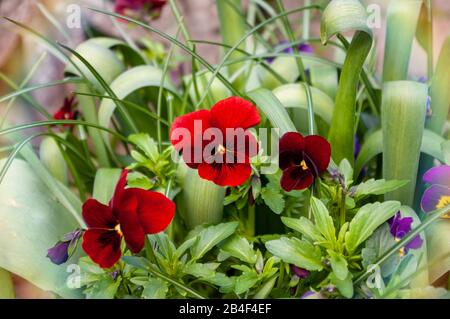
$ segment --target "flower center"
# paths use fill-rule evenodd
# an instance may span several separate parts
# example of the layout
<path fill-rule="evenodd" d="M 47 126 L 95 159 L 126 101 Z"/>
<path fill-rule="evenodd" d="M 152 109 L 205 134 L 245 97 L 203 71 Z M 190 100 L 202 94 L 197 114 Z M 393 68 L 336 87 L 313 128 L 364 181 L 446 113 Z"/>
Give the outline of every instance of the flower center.
<path fill-rule="evenodd" d="M 445 206 L 450 205 L 450 196 L 442 196 L 442 198 L 441 196 L 437 205 L 436 204 L 436 209 L 444 208 Z"/>
<path fill-rule="evenodd" d="M 120 224 L 117 224 L 114 229 L 120 236 L 123 236 L 123 234 L 120 227 Z"/>
<path fill-rule="evenodd" d="M 403 247 L 401 247 L 398 252 L 399 256 L 402 257 L 405 255 L 405 248 Z M 397 237 L 396 237 L 395 240 L 397 242 L 398 242 L 402 239 Z"/>
<path fill-rule="evenodd" d="M 306 163 L 305 160 L 302 160 L 299 166 L 302 166 L 300 167 L 304 170 L 308 170 L 309 168 Z"/>
<path fill-rule="evenodd" d="M 222 155 L 226 153 L 226 149 L 223 145 L 219 144 L 217 148 L 217 153 L 218 153 Z"/>

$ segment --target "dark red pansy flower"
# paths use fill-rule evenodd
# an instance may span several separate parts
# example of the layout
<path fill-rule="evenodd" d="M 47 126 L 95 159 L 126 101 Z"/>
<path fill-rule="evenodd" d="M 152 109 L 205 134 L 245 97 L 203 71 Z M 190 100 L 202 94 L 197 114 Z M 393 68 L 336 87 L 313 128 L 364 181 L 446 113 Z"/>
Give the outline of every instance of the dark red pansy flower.
<path fill-rule="evenodd" d="M 138 11 L 143 10 L 156 16 L 160 16 L 159 15 L 162 9 L 166 4 L 168 0 L 115 0 L 115 12 L 124 15 L 134 15 L 134 13 Z"/>
<path fill-rule="evenodd" d="M 54 113 L 53 118 L 57 120 L 72 120 L 76 119 L 77 113 L 77 111 L 73 109 L 77 104 L 77 102 L 74 95 L 71 96 L 66 98 L 65 97 L 63 105 Z M 71 124 L 66 124 L 63 126 L 71 126 Z"/>
<path fill-rule="evenodd" d="M 327 168 L 331 157 L 331 147 L 327 140 L 320 136 L 314 135 L 303 137 L 300 133 L 292 132 L 288 132 L 282 136 L 279 142 L 279 166 L 283 172 L 281 180 L 281 186 L 285 191 L 298 190 L 304 189 L 308 187 L 313 183 L 315 178 L 319 177 Z"/>
<path fill-rule="evenodd" d="M 108 206 L 103 204 L 94 199 L 87 200 L 83 205 L 82 214 L 88 228 L 84 233 L 82 247 L 89 257 L 103 268 L 110 268 L 121 258 L 121 246 L 122 238 L 124 238 L 128 248 L 134 253 L 140 252 L 144 246 L 145 234 L 154 234 L 162 231 L 169 225 L 173 218 L 175 210 L 175 204 L 165 196 L 157 192 L 134 188 L 129 188 L 125 189 L 126 184 L 127 170 L 123 170 L 122 174 L 116 186 L 115 193 Z"/>
<path fill-rule="evenodd" d="M 261 123 L 257 107 L 250 102 L 239 97 L 231 97 L 220 101 L 213 106 L 210 111 L 202 110 L 190 113 L 175 119 L 170 132 L 171 142 L 177 151 L 182 153 L 183 159 L 188 166 L 194 169 L 198 169 L 199 176 L 204 179 L 209 180 L 220 186 L 236 186 L 245 182 L 251 176 L 251 170 L 250 158 L 258 154 L 258 144 L 255 138 L 248 129 Z"/>

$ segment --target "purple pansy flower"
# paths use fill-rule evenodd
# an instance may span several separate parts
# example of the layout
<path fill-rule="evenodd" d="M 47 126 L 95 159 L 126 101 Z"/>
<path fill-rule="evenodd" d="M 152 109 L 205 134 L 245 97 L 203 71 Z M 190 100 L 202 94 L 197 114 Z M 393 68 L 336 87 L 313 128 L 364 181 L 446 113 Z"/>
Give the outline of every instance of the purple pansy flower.
<path fill-rule="evenodd" d="M 287 41 L 282 41 L 277 45 L 277 48 L 285 47 L 284 48 L 281 52 L 282 53 L 291 54 L 295 53 L 292 46 L 288 46 L 289 42 Z M 312 46 L 306 43 L 301 43 L 303 44 L 299 44 L 297 48 L 298 48 L 299 52 L 306 53 L 310 54 L 314 52 Z M 272 63 L 275 58 L 276 57 L 267 57 L 266 60 L 268 63 Z M 277 52 L 280 50 L 276 50 Z"/>
<path fill-rule="evenodd" d="M 314 290 L 310 290 L 306 292 L 299 298 L 302 299 L 325 299 L 325 297 L 321 294 L 318 292 L 312 291 Z"/>
<path fill-rule="evenodd" d="M 427 213 L 433 211 L 437 209 L 443 208 L 450 204 L 450 165 L 441 165 L 443 166 L 434 167 L 429 170 L 425 173 L 423 177 L 423 181 L 431 185 L 428 189 L 426 189 L 423 195 L 421 203 L 422 210 Z M 446 218 L 450 218 L 449 213 L 443 217 Z"/>
<path fill-rule="evenodd" d="M 388 222 L 390 227 L 390 232 L 397 242 L 398 241 L 407 235 L 411 231 L 411 227 L 413 222 L 413 217 L 401 217 L 401 213 L 397 212 L 395 216 L 391 218 Z M 401 256 L 407 253 L 409 249 L 419 249 L 422 245 L 423 241 L 419 235 L 417 235 L 400 250 L 400 254 Z"/>
<path fill-rule="evenodd" d="M 69 252 L 70 247 L 75 247 L 78 241 L 82 234 L 82 230 L 78 229 L 74 231 L 64 235 L 63 240 L 59 241 L 56 245 L 49 249 L 48 250 L 47 257 L 55 264 L 59 265 L 66 262 L 70 256 L 73 251 Z"/>
<path fill-rule="evenodd" d="M 290 266 L 292 271 L 296 277 L 303 279 L 307 278 L 310 274 L 311 273 L 307 270 L 296 266 L 291 264 Z"/>

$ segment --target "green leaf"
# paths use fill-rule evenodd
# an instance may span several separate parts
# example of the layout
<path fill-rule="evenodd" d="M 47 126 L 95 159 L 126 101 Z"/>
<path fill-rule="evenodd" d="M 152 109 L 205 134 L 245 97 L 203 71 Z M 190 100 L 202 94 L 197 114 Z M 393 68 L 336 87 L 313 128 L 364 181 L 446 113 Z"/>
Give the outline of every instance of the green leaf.
<path fill-rule="evenodd" d="M 296 109 L 299 108 L 306 111 L 308 106 L 308 101 L 306 92 L 302 84 L 293 83 L 280 86 L 274 89 L 273 93 L 280 102 L 285 108 L 292 108 Z M 322 91 L 315 87 L 311 87 L 311 95 L 314 107 L 315 114 L 321 117 L 326 123 L 330 124 L 334 108 L 334 101 Z"/>
<path fill-rule="evenodd" d="M 283 212 L 285 205 L 285 201 L 281 192 L 279 189 L 275 189 L 272 187 L 264 187 L 261 191 L 261 197 L 263 198 L 264 202 L 273 212 L 277 214 L 281 214 Z"/>
<path fill-rule="evenodd" d="M 405 80 L 407 77 L 412 45 L 414 38 L 421 6 L 423 0 L 397 0 L 389 2 L 386 21 L 387 20 L 383 74 L 383 82 Z"/>
<path fill-rule="evenodd" d="M 325 239 L 331 243 L 336 243 L 336 231 L 334 226 L 333 221 L 326 207 L 322 202 L 322 201 L 314 197 L 311 197 L 311 206 L 314 217 L 315 226 L 325 238 Z"/>
<path fill-rule="evenodd" d="M 260 279 L 256 271 L 251 271 L 249 272 L 244 272 L 241 276 L 237 277 L 235 283 L 235 287 L 234 289 L 236 294 L 241 294 L 247 291 L 255 285 Z"/>
<path fill-rule="evenodd" d="M 54 138 L 50 137 L 44 137 L 41 142 L 39 148 L 39 152 L 40 158 L 43 163 L 48 170 L 52 175 L 54 177 L 62 183 L 67 185 L 68 181 L 67 170 L 67 165 L 61 152 L 60 148 Z"/>
<path fill-rule="evenodd" d="M 260 109 L 269 120 L 274 128 L 279 128 L 280 132 L 280 136 L 287 132 L 296 132 L 296 127 L 292 122 L 286 110 L 283 105 L 276 97 L 272 92 L 264 88 L 260 88 L 247 93 L 247 96 L 254 101 L 255 105 Z"/>
<path fill-rule="evenodd" d="M 323 266 L 321 260 L 322 255 L 319 247 L 315 247 L 310 243 L 306 241 L 301 241 L 296 238 L 291 238 L 283 237 L 277 240 L 273 240 L 266 242 L 266 248 L 274 255 L 280 258 L 285 262 L 290 263 L 302 268 L 313 271 L 316 270 L 322 270 Z"/>
<path fill-rule="evenodd" d="M 281 219 L 284 224 L 288 227 L 297 231 L 304 235 L 306 238 L 314 242 L 321 242 L 325 240 L 322 236 L 320 232 L 312 222 L 308 219 L 302 216 L 299 219 L 286 217 L 282 216 Z"/>
<path fill-rule="evenodd" d="M 0 290 L 0 299 L 14 299 L 15 297 L 14 285 L 12 279 L 11 274 L 7 271 L 3 269 L 0 268 L 0 283 L 1 281 Z"/>
<path fill-rule="evenodd" d="M 346 235 L 345 240 L 345 246 L 350 255 L 355 252 L 359 245 L 372 235 L 375 230 L 383 223 L 393 216 L 400 208 L 400 203 L 396 201 L 387 201 L 379 204 L 379 202 L 367 204 L 360 208 L 350 223 L 349 230 Z"/>
<path fill-rule="evenodd" d="M 144 288 L 143 292 L 142 293 L 142 297 L 145 299 L 163 299 L 165 298 L 169 288 L 167 283 L 163 280 L 154 278 L 150 278 L 147 283 L 143 286 Z"/>
<path fill-rule="evenodd" d="M 65 281 L 74 273 L 66 272 L 66 267 L 54 265 L 46 256 L 48 249 L 58 242 L 63 235 L 80 226 L 64 206 L 57 200 L 49 189 L 30 166 L 21 160 L 14 160 L 0 186 L 0 246 L 0 267 L 20 276 L 43 290 L 51 291 L 65 298 L 75 298 L 80 297 L 80 290 L 69 288 Z M 77 256 L 73 256 L 67 263 L 76 263 Z M 0 167 L 4 164 L 4 160 L 0 162 Z M 65 188 L 60 183 L 60 189 Z"/>
<path fill-rule="evenodd" d="M 395 239 L 390 232 L 389 225 L 385 223 L 375 231 L 373 235 L 366 241 L 365 246 L 362 250 L 362 263 L 365 268 L 372 264 L 381 256 L 391 248 L 395 243 Z M 381 265 L 381 273 L 383 277 L 387 277 L 393 273 L 399 260 L 398 253 L 390 257 L 386 262 Z"/>
<path fill-rule="evenodd" d="M 445 141 L 447 142 L 442 143 L 442 150 L 444 158 L 445 159 L 444 162 L 446 165 L 450 165 L 450 141 Z"/>
<path fill-rule="evenodd" d="M 385 200 L 399 200 L 405 205 L 412 206 L 418 169 L 423 132 L 425 121 L 428 90 L 426 85 L 420 83 L 408 81 L 397 81 L 385 83 L 383 88 L 382 107 L 383 152 L 383 177 L 387 180 L 410 180 L 409 184 L 402 188 L 385 195 Z"/>
<path fill-rule="evenodd" d="M 121 174 L 121 169 L 105 168 L 101 168 L 97 171 L 94 182 L 93 194 L 93 198 L 106 205 L 107 205 L 113 196 L 117 182 Z"/>
<path fill-rule="evenodd" d="M 356 191 L 355 189 L 354 197 L 358 200 L 365 196 L 372 195 L 381 195 L 393 191 L 402 187 L 410 182 L 406 180 L 391 180 L 387 181 L 383 179 L 378 180 L 370 179 L 356 186 Z"/>
<path fill-rule="evenodd" d="M 328 5 L 324 11 L 321 20 L 321 39 L 323 44 L 326 44 L 329 38 L 336 34 L 348 31 L 356 31 L 348 50 L 341 73 L 329 135 L 330 144 L 333 145 L 332 152 L 332 156 L 335 162 L 339 162 L 345 158 L 353 165 L 356 100 L 357 88 L 364 63 L 372 46 L 372 33 L 370 29 L 367 25 L 367 17 L 366 10 L 358 0 L 333 0 Z"/>
<path fill-rule="evenodd" d="M 442 47 L 432 80 L 430 90 L 432 114 L 431 119 L 426 123 L 426 127 L 441 136 L 449 111 L 450 105 L 450 90 L 448 89 L 450 86 L 450 72 L 448 72 L 450 65 L 450 37 L 447 37 Z"/>
<path fill-rule="evenodd" d="M 157 144 L 148 134 L 144 133 L 139 133 L 137 134 L 132 134 L 127 138 L 129 139 L 131 143 L 135 144 L 138 148 L 142 150 L 146 156 L 155 162 L 158 160 L 159 153 Z"/>
<path fill-rule="evenodd" d="M 231 222 L 227 223 L 224 223 L 213 226 L 210 226 L 200 232 L 195 243 L 191 248 L 192 260 L 197 260 L 204 256 L 211 249 L 225 239 L 232 235 L 236 229 L 239 223 L 237 222 Z"/>
<path fill-rule="evenodd" d="M 348 187 L 353 183 L 353 169 L 350 163 L 347 159 L 343 159 L 340 163 L 339 165 L 339 169 L 340 173 L 344 176 L 345 186 Z"/>
<path fill-rule="evenodd" d="M 343 255 L 340 254 L 331 250 L 327 250 L 327 251 L 330 256 L 330 261 L 333 272 L 337 279 L 341 280 L 345 280 L 349 274 L 347 261 L 346 260 Z"/>
<path fill-rule="evenodd" d="M 382 130 L 377 130 L 368 137 L 363 144 L 355 165 L 355 177 L 357 177 L 361 171 L 362 168 L 372 159 L 383 152 L 383 135 Z M 442 152 L 441 145 L 445 140 L 443 137 L 437 134 L 430 130 L 425 129 L 423 133 L 422 141 L 420 149 L 422 153 L 429 155 L 443 162 L 444 161 L 444 157 Z"/>
<path fill-rule="evenodd" d="M 198 263 L 194 263 L 192 264 L 188 264 L 184 267 L 183 271 L 187 274 L 200 278 L 210 278 L 215 276 L 216 272 L 216 270 L 220 264 L 218 263 L 203 263 L 205 264 Z"/>
<path fill-rule="evenodd" d="M 237 235 L 233 235 L 233 236 L 226 240 L 221 244 L 219 246 L 221 249 L 230 255 L 241 260 L 242 261 L 247 263 L 252 264 L 256 263 L 257 255 L 253 249 L 253 245 L 249 243 L 247 239 L 243 237 Z"/>
<path fill-rule="evenodd" d="M 272 277 L 263 284 L 260 287 L 256 292 L 252 299 L 266 299 L 270 294 L 275 285 L 278 275 L 276 275 Z"/>
<path fill-rule="evenodd" d="M 352 298 L 354 293 L 353 286 L 352 275 L 349 271 L 346 278 L 342 280 L 338 278 L 334 272 L 330 274 L 330 276 L 331 282 L 334 284 L 342 295 L 347 298 Z"/>

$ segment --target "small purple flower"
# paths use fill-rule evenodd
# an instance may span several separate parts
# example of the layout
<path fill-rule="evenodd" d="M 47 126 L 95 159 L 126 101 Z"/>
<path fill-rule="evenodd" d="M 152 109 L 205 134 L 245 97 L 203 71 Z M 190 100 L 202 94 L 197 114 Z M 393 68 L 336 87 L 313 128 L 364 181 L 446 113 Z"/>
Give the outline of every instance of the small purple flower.
<path fill-rule="evenodd" d="M 307 270 L 296 266 L 291 264 L 290 266 L 292 271 L 294 274 L 296 276 L 302 279 L 303 279 L 307 278 L 310 274 L 311 273 Z"/>
<path fill-rule="evenodd" d="M 276 48 L 284 48 L 281 52 L 281 53 L 292 54 L 294 53 L 293 47 L 289 45 L 289 41 L 281 41 L 277 46 Z M 299 52 L 311 54 L 313 53 L 313 49 L 312 46 L 306 43 L 301 43 L 303 44 L 298 45 L 297 49 L 298 47 Z M 275 58 L 276 57 L 267 57 L 266 60 L 268 63 L 272 63 Z M 277 52 L 280 50 L 276 50 Z"/>
<path fill-rule="evenodd" d="M 434 167 L 429 170 L 424 174 L 423 179 L 424 182 L 431 185 L 424 193 L 421 202 L 421 206 L 423 211 L 427 213 L 450 205 L 450 165 L 441 165 L 443 166 Z M 450 218 L 449 214 L 443 216 L 446 218 Z"/>
<path fill-rule="evenodd" d="M 74 249 L 70 249 L 75 247 L 78 241 L 82 234 L 82 231 L 79 229 L 75 230 L 75 231 L 65 234 L 62 240 L 60 241 L 54 246 L 48 250 L 47 257 L 55 264 L 59 265 L 66 262 L 70 256 Z"/>
<path fill-rule="evenodd" d="M 390 232 L 397 242 L 404 237 L 411 231 L 411 227 L 413 222 L 413 217 L 406 217 L 402 218 L 400 212 L 397 212 L 395 216 L 391 218 L 388 222 L 390 227 Z M 423 241 L 419 235 L 417 235 L 400 250 L 400 255 L 402 256 L 407 253 L 411 249 L 419 249 L 422 245 Z"/>

